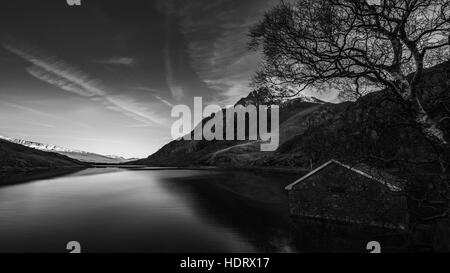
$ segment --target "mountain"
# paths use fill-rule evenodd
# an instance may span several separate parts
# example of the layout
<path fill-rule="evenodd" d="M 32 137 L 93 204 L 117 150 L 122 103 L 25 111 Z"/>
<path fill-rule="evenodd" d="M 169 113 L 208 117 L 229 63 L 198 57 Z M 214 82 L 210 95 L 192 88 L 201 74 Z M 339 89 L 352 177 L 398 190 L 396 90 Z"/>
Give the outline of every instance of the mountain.
<path fill-rule="evenodd" d="M 0 138 L 7 141 L 25 146 L 31 148 L 42 151 L 56 153 L 67 156 L 67 157 L 84 162 L 95 163 L 114 164 L 127 162 L 136 159 L 128 159 L 121 157 L 108 155 L 110 156 L 101 155 L 93 153 L 82 151 L 64 148 L 59 146 L 46 144 L 24 140 L 19 139 L 0 136 Z"/>
<path fill-rule="evenodd" d="M 208 165 L 229 167 L 230 166 L 248 166 L 261 157 L 267 154 L 259 151 L 260 147 L 260 142 L 256 141 L 191 141 L 182 140 L 171 142 L 146 159 L 136 161 L 130 163 L 157 166 L 177 166 L 200 165 Z M 302 127 L 293 126 L 296 121 L 300 120 L 306 115 L 324 106 L 324 102 L 317 100 L 312 103 L 310 99 L 296 98 L 284 102 L 280 104 L 280 144 L 287 140 L 286 136 L 294 134 L 301 133 Z M 240 100 L 236 105 L 246 105 L 250 104 L 257 105 L 272 105 L 271 98 L 269 94 L 264 90 L 257 92 L 253 92 L 247 97 Z M 234 155 L 225 159 L 223 155 Z"/>
<path fill-rule="evenodd" d="M 57 169 L 78 168 L 82 168 L 86 165 L 83 163 L 60 154 L 41 151 L 8 141 L 0 139 L 0 173 L 12 171 L 15 172 L 40 170 Z"/>
<path fill-rule="evenodd" d="M 236 105 L 248 106 L 246 105 L 285 105 L 288 103 L 293 103 L 297 101 L 313 103 L 324 104 L 325 102 L 318 99 L 314 97 L 309 97 L 298 94 L 292 97 L 280 97 L 275 95 L 267 88 L 260 88 L 254 91 L 253 91 L 246 97 L 239 100 Z M 290 92 L 295 92 L 294 90 Z"/>
<path fill-rule="evenodd" d="M 432 162 L 437 160 L 429 142 L 419 133 L 412 123 L 408 123 L 395 100 L 387 90 L 370 93 L 355 102 L 345 102 L 337 104 L 325 103 L 318 100 L 311 101 L 300 98 L 280 101 L 266 90 L 262 89 L 251 93 L 248 97 L 241 99 L 237 104 L 245 105 L 280 104 L 280 146 L 276 152 L 263 152 L 259 150 L 260 145 L 259 141 L 190 141 L 182 140 L 170 142 L 148 158 L 134 162 L 151 166 L 197 166 L 246 167 L 265 166 L 310 168 L 334 158 L 346 161 L 365 161 L 375 158 L 386 159 L 386 164 L 405 158 L 412 158 L 422 162 Z M 425 106 L 436 120 L 442 119 L 450 107 L 450 62 L 448 61 L 426 70 L 421 86 Z M 446 136 L 450 136 L 450 123 L 443 124 Z M 393 168 L 392 164 L 385 168 Z"/>

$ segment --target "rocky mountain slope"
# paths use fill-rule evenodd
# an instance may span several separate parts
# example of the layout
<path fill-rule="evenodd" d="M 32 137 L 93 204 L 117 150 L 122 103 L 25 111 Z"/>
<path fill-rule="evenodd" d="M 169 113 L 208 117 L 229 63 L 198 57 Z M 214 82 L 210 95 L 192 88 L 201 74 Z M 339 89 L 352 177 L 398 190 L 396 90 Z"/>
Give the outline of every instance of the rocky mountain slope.
<path fill-rule="evenodd" d="M 98 163 L 115 164 L 130 161 L 136 159 L 127 159 L 122 157 L 116 156 L 108 156 L 77 150 L 69 149 L 54 145 L 46 144 L 30 141 L 0 136 L 0 140 L 1 139 L 14 143 L 38 150 L 48 152 L 57 153 L 68 157 L 74 159 L 84 162 L 94 163 Z"/>
<path fill-rule="evenodd" d="M 82 168 L 86 165 L 81 162 L 59 154 L 41 151 L 4 140 L 0 139 L 0 172 L 17 172 L 41 170 L 54 169 L 78 168 Z"/>
<path fill-rule="evenodd" d="M 261 93 L 253 92 L 246 98 L 241 99 L 237 104 L 268 104 L 272 102 L 280 104 L 280 146 L 276 152 L 260 152 L 258 141 L 173 141 L 146 159 L 135 162 L 136 163 L 154 166 L 181 166 L 204 165 L 228 167 L 276 166 L 283 167 L 300 167 L 309 168 L 334 158 L 346 161 L 366 161 L 374 159 L 382 159 L 386 162 L 409 158 L 422 162 L 431 162 L 436 160 L 431 146 L 421 135 L 416 127 L 407 120 L 389 92 L 385 90 L 368 94 L 357 101 L 334 104 L 312 101 L 305 102 L 304 97 L 286 101 L 277 101 L 263 90 Z M 422 85 L 423 95 L 426 101 L 426 107 L 432 114 L 434 119 L 441 119 L 450 108 L 450 62 L 446 62 L 427 70 Z M 449 122 L 443 124 L 447 137 L 450 135 L 450 125 Z"/>

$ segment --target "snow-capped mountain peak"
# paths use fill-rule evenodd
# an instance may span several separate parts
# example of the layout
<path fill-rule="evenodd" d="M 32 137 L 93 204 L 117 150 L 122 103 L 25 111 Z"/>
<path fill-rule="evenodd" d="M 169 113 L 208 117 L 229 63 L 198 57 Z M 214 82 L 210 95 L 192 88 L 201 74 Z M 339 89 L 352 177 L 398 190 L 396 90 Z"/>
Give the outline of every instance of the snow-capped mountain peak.
<path fill-rule="evenodd" d="M 30 141 L 2 136 L 0 136 L 0 139 L 6 140 L 7 141 L 25 146 L 39 150 L 49 152 L 54 152 L 58 153 L 59 152 L 78 153 L 87 154 L 87 152 L 76 150 L 65 148 L 59 146 L 41 143 Z"/>
<path fill-rule="evenodd" d="M 75 159 L 86 162 L 99 163 L 122 163 L 130 160 L 123 157 L 117 156 L 107 156 L 93 153 L 79 150 L 65 148 L 60 146 L 54 145 L 35 142 L 31 141 L 8 137 L 0 136 L 0 139 L 6 140 L 6 141 L 21 145 L 38 150 L 48 152 L 56 153 L 64 155 L 69 157 Z"/>

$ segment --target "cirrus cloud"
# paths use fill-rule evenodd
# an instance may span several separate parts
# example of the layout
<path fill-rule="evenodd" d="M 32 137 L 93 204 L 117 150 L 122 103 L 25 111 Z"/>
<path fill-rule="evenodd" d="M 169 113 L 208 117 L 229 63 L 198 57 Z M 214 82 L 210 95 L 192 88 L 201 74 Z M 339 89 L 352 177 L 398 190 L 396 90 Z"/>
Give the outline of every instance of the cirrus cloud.
<path fill-rule="evenodd" d="M 129 66 L 131 67 L 136 65 L 137 63 L 137 62 L 134 58 L 128 57 L 112 57 L 112 58 L 104 60 L 99 60 L 93 61 L 96 63 L 110 65 L 125 66 Z"/>
<path fill-rule="evenodd" d="M 156 125 L 163 126 L 167 124 L 164 119 L 159 117 L 148 107 L 132 97 L 125 95 L 115 95 L 97 79 L 93 78 L 82 71 L 54 57 L 48 56 L 31 47 L 20 46 L 10 43 L 3 42 L 3 47 L 7 50 L 16 55 L 29 62 L 32 65 L 26 69 L 30 75 L 40 80 L 57 87 L 62 90 L 88 98 L 92 101 L 100 103 L 110 110 L 121 113 L 148 126 L 152 126 Z"/>

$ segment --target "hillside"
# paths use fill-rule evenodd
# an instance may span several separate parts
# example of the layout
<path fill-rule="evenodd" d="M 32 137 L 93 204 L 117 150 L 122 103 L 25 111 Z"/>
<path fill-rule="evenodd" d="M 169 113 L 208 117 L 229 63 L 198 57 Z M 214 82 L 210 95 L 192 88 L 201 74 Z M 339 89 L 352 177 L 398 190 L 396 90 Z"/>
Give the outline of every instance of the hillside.
<path fill-rule="evenodd" d="M 258 141 L 191 141 L 182 140 L 178 141 L 172 141 L 150 157 L 149 158 L 133 162 L 135 164 L 141 164 L 155 166 L 177 166 L 200 165 L 219 165 L 223 166 L 242 165 L 247 165 L 266 154 L 259 152 L 260 144 Z M 291 124 L 306 115 L 324 106 L 323 104 L 306 102 L 301 98 L 281 104 L 280 111 L 280 130 L 282 135 L 280 141 L 281 143 L 287 140 L 285 135 L 292 134 L 301 133 L 302 129 Z M 230 154 L 236 155 L 228 162 L 224 162 L 216 161 L 221 155 Z M 249 103 L 250 99 L 239 101 Z M 260 104 L 255 101 L 254 104 Z"/>
<path fill-rule="evenodd" d="M 84 165 L 80 162 L 62 155 L 41 151 L 0 139 L 0 172 L 14 172 L 14 173 L 27 171 L 72 168 L 82 168 Z"/>
<path fill-rule="evenodd" d="M 331 104 L 299 98 L 287 101 L 274 101 L 280 104 L 280 146 L 276 152 L 260 152 L 258 141 L 172 141 L 154 154 L 145 159 L 134 162 L 151 166 L 185 166 L 202 165 L 228 167 L 250 167 L 257 166 L 302 167 L 309 168 L 320 164 L 332 158 L 350 161 L 367 161 L 374 158 L 413 158 L 417 161 L 424 162 L 431 162 L 436 160 L 429 144 L 418 132 L 416 128 L 405 120 L 397 104 L 388 91 L 384 90 L 368 94 L 355 102 L 347 102 L 339 104 Z M 435 118 L 441 118 L 444 112 L 450 110 L 450 102 L 449 95 L 450 61 L 427 70 L 422 85 L 423 95 L 426 101 L 426 106 Z M 263 93 L 253 92 L 246 98 L 241 99 L 237 104 L 268 104 L 273 99 L 263 89 Z M 447 122 L 444 129 L 448 137 L 450 126 Z M 437 104 L 435 98 L 440 98 L 441 103 Z"/>
<path fill-rule="evenodd" d="M 54 145 L 47 144 L 41 143 L 25 140 L 0 136 L 0 140 L 1 139 L 14 143 L 19 144 L 31 148 L 47 152 L 57 153 L 79 161 L 93 163 L 115 164 L 121 163 L 133 160 L 137 159 L 127 159 L 122 157 L 114 156 L 109 156 L 88 152 L 71 149 L 66 148 Z"/>

